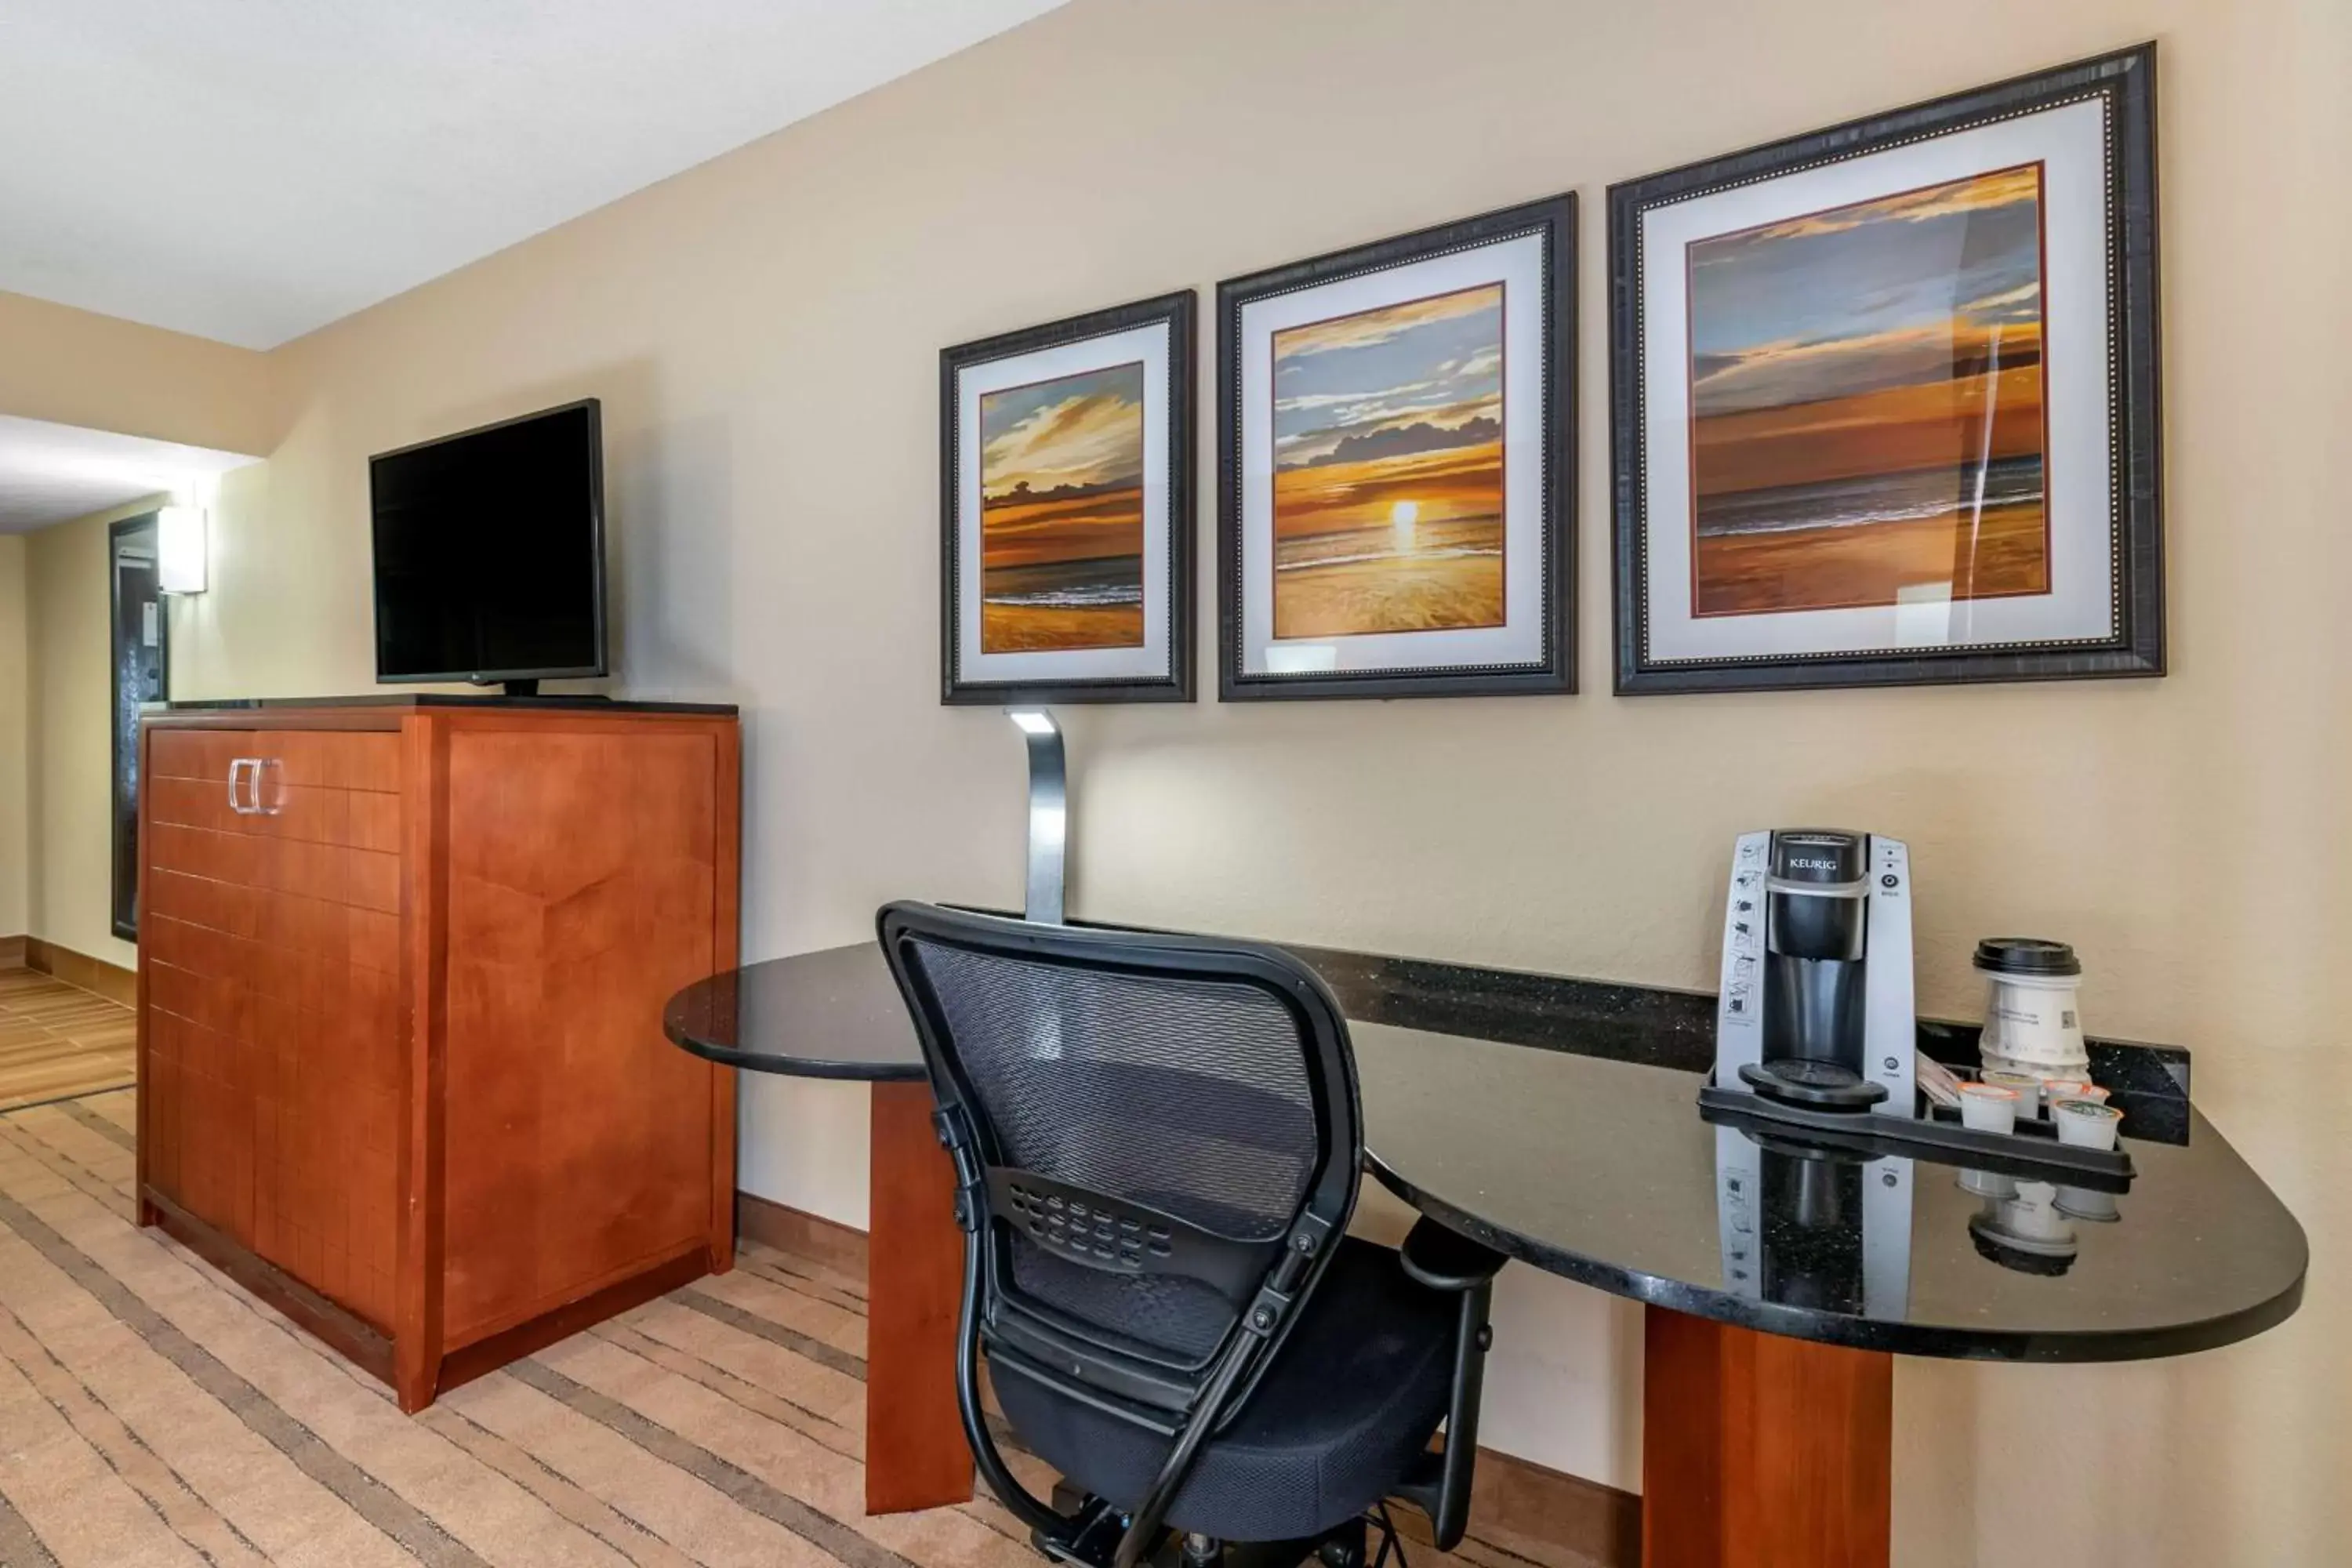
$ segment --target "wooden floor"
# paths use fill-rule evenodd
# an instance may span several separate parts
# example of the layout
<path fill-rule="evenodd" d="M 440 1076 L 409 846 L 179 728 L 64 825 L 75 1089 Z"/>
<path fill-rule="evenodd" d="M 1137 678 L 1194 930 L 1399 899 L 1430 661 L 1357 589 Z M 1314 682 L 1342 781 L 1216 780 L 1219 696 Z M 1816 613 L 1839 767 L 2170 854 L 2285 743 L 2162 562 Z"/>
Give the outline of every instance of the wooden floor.
<path fill-rule="evenodd" d="M 132 1010 L 29 969 L 0 969 L 0 1111 L 125 1087 L 133 1083 L 135 1020 Z"/>

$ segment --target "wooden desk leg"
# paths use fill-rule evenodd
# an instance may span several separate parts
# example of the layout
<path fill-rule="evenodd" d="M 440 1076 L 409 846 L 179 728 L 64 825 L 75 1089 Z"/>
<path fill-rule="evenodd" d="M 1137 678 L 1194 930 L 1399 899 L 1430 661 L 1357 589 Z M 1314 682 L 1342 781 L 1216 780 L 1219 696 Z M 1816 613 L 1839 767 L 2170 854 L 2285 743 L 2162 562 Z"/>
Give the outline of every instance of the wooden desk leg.
<path fill-rule="evenodd" d="M 1645 1568 L 1888 1568 L 1891 1528 L 1891 1355 L 1811 1342 L 1734 1327 L 1652 1306 L 1645 1321 L 1643 1561 Z"/>
<path fill-rule="evenodd" d="M 869 1250 L 866 1510 L 871 1515 L 954 1505 L 973 1497 L 973 1462 L 962 1429 L 955 1386 L 957 1332 L 962 1285 L 963 1236 L 953 1221 L 953 1169 L 932 1128 L 933 1098 L 928 1083 L 885 1082 L 873 1085 L 871 1120 L 871 1203 Z"/>

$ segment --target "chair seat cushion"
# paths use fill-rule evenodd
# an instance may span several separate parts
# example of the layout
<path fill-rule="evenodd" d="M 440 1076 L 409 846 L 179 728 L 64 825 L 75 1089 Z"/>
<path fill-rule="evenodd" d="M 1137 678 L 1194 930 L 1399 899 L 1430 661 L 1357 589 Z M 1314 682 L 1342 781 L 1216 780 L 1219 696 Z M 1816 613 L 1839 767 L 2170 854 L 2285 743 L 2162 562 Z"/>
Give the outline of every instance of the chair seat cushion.
<path fill-rule="evenodd" d="M 1318 1534 L 1359 1514 L 1388 1493 L 1427 1444 L 1443 1418 L 1449 1391 L 1458 1298 L 1421 1287 L 1404 1274 L 1394 1251 L 1346 1237 L 1304 1313 L 1244 1411 L 1224 1433 L 1207 1441 L 1166 1519 L 1169 1525 L 1233 1542 L 1278 1542 Z M 1171 1447 L 1170 1439 L 1062 1395 L 1006 1368 L 993 1381 L 1006 1415 L 1024 1444 L 1072 1482 L 1124 1508 L 1138 1506 Z"/>

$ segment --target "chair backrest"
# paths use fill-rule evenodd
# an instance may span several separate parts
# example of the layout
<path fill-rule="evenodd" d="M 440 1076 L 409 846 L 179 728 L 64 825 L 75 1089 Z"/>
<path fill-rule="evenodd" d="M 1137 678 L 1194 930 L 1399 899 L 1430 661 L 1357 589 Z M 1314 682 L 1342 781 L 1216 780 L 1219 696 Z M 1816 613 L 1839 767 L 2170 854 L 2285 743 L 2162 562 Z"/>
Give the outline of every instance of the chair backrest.
<path fill-rule="evenodd" d="M 1216 1363 L 1244 1333 L 1262 1339 L 1251 1383 L 1290 1325 L 1335 1247 L 1354 1204 L 1362 1150 L 1354 1063 L 1339 1007 L 1315 975 L 1289 955 L 1257 944 L 1042 924 L 897 903 L 880 912 L 880 940 L 914 1017 L 949 1141 L 969 1142 L 961 1174 L 980 1251 L 973 1310 L 992 1363 L 1150 1426 L 1171 1431 L 1195 1406 Z M 1246 1384 L 1219 1400 L 1228 1419 L 1248 1394 Z"/>

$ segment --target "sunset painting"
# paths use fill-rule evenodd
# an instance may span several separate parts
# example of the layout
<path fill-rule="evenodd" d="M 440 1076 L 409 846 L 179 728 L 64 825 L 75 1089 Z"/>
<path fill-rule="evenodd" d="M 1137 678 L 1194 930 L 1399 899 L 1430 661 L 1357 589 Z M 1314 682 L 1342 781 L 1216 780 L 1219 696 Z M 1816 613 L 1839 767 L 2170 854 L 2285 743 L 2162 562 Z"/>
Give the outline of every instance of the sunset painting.
<path fill-rule="evenodd" d="M 982 581 L 980 646 L 984 654 L 1138 647 L 1144 645 L 1144 365 L 1135 362 L 984 394 L 979 398 Z"/>
<path fill-rule="evenodd" d="M 1889 605 L 1915 598 L 1979 599 L 2049 593 L 2042 326 L 2042 165 L 2033 163 L 1695 241 L 1687 249 L 1693 517 L 1692 613 L 1701 617 Z"/>
<path fill-rule="evenodd" d="M 1504 288 L 1492 283 L 1274 331 L 1273 635 L 1278 639 L 1501 626 L 1506 621 L 1503 405 Z"/>

